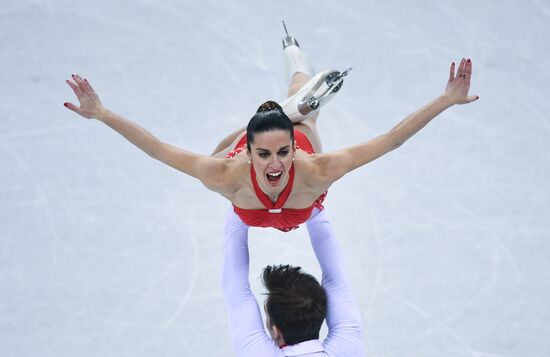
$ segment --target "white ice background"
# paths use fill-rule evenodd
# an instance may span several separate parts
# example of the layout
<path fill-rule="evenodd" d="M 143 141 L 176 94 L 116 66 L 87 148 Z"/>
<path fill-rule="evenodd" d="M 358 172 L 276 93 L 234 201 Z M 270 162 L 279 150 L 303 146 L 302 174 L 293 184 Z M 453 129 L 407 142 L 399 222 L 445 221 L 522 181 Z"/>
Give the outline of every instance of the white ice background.
<path fill-rule="evenodd" d="M 0 357 L 177 356 L 232 356 L 220 283 L 222 217 L 230 204 L 195 180 L 148 157 L 100 122 L 81 118 L 63 107 L 63 101 L 77 101 L 65 81 L 74 72 L 89 78 L 106 107 L 139 123 L 165 142 L 208 155 L 224 135 L 245 124 L 263 100 L 284 98 L 286 84 L 281 42 L 283 18 L 317 69 L 354 67 L 337 97 L 324 109 L 318 121 L 325 151 L 337 150 L 382 134 L 407 115 L 444 91 L 450 63 L 471 56 L 474 66 L 471 93 L 481 96 L 477 103 L 449 108 L 401 148 L 346 176 L 331 187 L 325 205 L 341 242 L 353 289 L 365 323 L 365 345 L 369 356 L 518 356 L 550 356 L 550 1 L 456 1 L 212 1 L 143 0 L 135 1 L 1 0 L 0 17 Z M 271 229 L 251 230 L 251 283 L 262 301 L 261 270 L 266 264 L 287 263 L 298 265 L 320 277 L 304 228 L 286 235 Z"/>

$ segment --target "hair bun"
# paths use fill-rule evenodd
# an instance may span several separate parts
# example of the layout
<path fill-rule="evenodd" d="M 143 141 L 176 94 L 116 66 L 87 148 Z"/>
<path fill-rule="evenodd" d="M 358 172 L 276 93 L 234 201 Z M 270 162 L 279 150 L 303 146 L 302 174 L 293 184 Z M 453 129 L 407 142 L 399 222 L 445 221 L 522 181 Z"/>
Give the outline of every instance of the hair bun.
<path fill-rule="evenodd" d="M 273 101 L 267 101 L 260 105 L 260 106 L 257 111 L 257 113 L 262 112 L 274 110 L 281 110 L 282 112 L 282 107 L 277 103 Z"/>

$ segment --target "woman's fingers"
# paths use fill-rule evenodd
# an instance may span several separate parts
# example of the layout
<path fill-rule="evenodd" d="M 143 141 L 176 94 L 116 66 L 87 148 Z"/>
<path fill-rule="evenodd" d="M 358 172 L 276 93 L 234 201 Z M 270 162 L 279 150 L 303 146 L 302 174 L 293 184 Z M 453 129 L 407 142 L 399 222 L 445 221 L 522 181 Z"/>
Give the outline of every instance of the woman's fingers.
<path fill-rule="evenodd" d="M 80 115 L 82 115 L 82 111 L 81 108 L 73 104 L 74 103 L 65 102 L 64 105 L 67 108 L 75 112 Z"/>
<path fill-rule="evenodd" d="M 449 81 L 453 81 L 455 77 L 455 64 L 453 61 L 450 67 L 450 70 Z"/>
<path fill-rule="evenodd" d="M 87 79 L 85 77 L 84 81 L 87 86 L 88 87 L 90 91 L 95 93 L 95 91 Z"/>
<path fill-rule="evenodd" d="M 462 59 L 456 68 L 456 72 L 454 71 L 455 67 L 451 64 L 449 79 L 446 89 L 446 94 L 452 97 L 456 100 L 456 104 L 464 104 L 473 102 L 478 100 L 480 96 L 474 95 L 468 95 L 472 73 L 473 64 L 471 58 L 462 58 Z"/>
<path fill-rule="evenodd" d="M 70 76 L 72 80 L 67 80 L 66 82 L 73 90 L 76 95 L 79 102 L 78 106 L 72 103 L 66 102 L 64 106 L 78 114 L 86 118 L 92 118 L 101 108 L 101 103 L 97 95 L 93 90 L 88 81 L 78 75 L 74 74 Z"/>
<path fill-rule="evenodd" d="M 78 84 L 76 84 L 69 80 L 66 80 L 66 82 L 71 88 L 74 92 L 78 98 L 80 98 L 82 94 L 82 91 Z"/>
<path fill-rule="evenodd" d="M 462 58 L 460 68 L 461 73 L 464 73 L 464 71 L 466 63 L 466 58 Z"/>
<path fill-rule="evenodd" d="M 66 82 L 73 90 L 77 96 L 80 101 L 88 97 L 91 99 L 97 99 L 97 95 L 87 79 L 85 79 L 78 75 L 71 75 L 72 80 L 66 80 Z"/>
<path fill-rule="evenodd" d="M 472 63 L 471 59 L 467 58 L 463 58 L 460 63 L 457 70 L 456 75 L 456 77 L 464 79 L 468 84 L 470 80 L 472 72 Z"/>
<path fill-rule="evenodd" d="M 73 80 L 77 83 L 81 91 L 85 93 L 88 93 L 89 91 L 86 84 L 82 78 L 78 75 L 74 75 L 74 73 L 72 76 Z"/>
<path fill-rule="evenodd" d="M 464 68 L 466 59 L 464 58 L 463 57 L 458 67 L 457 73 L 457 77 L 462 78 L 464 78 Z"/>
<path fill-rule="evenodd" d="M 465 76 L 465 78 L 468 84 L 469 84 L 471 78 L 472 72 L 472 63 L 471 59 L 467 59 L 464 70 Z"/>
<path fill-rule="evenodd" d="M 94 92 L 90 85 L 89 85 L 88 81 L 77 74 L 76 77 L 78 80 L 80 84 L 81 88 L 83 88 L 85 92 L 89 94 L 93 94 Z"/>

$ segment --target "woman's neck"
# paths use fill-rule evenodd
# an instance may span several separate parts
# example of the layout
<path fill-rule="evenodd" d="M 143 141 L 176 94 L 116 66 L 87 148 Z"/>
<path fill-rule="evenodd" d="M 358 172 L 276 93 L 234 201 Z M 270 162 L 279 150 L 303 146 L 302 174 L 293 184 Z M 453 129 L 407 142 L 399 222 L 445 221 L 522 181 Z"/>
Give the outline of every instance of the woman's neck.
<path fill-rule="evenodd" d="M 275 188 L 271 187 L 267 188 L 263 185 L 262 181 L 257 178 L 257 181 L 260 188 L 270 199 L 273 203 L 275 203 L 280 194 L 284 189 L 288 183 L 288 175 L 285 181 L 280 183 L 282 184 Z"/>

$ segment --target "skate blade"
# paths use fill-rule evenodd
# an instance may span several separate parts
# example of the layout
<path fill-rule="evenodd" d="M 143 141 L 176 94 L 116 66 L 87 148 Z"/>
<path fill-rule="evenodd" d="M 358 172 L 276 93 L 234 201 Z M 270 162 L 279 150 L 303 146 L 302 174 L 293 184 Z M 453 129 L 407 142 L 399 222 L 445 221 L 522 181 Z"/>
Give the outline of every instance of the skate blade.
<path fill-rule="evenodd" d="M 319 78 L 314 77 L 315 81 L 312 83 L 307 92 L 300 101 L 298 105 L 298 109 L 301 114 L 306 115 L 310 114 L 312 110 L 316 110 L 329 100 L 339 91 L 343 84 L 343 79 L 349 72 L 351 68 L 341 72 L 334 70 L 327 71 L 320 73 Z M 309 82 L 305 85 L 308 86 Z"/>

